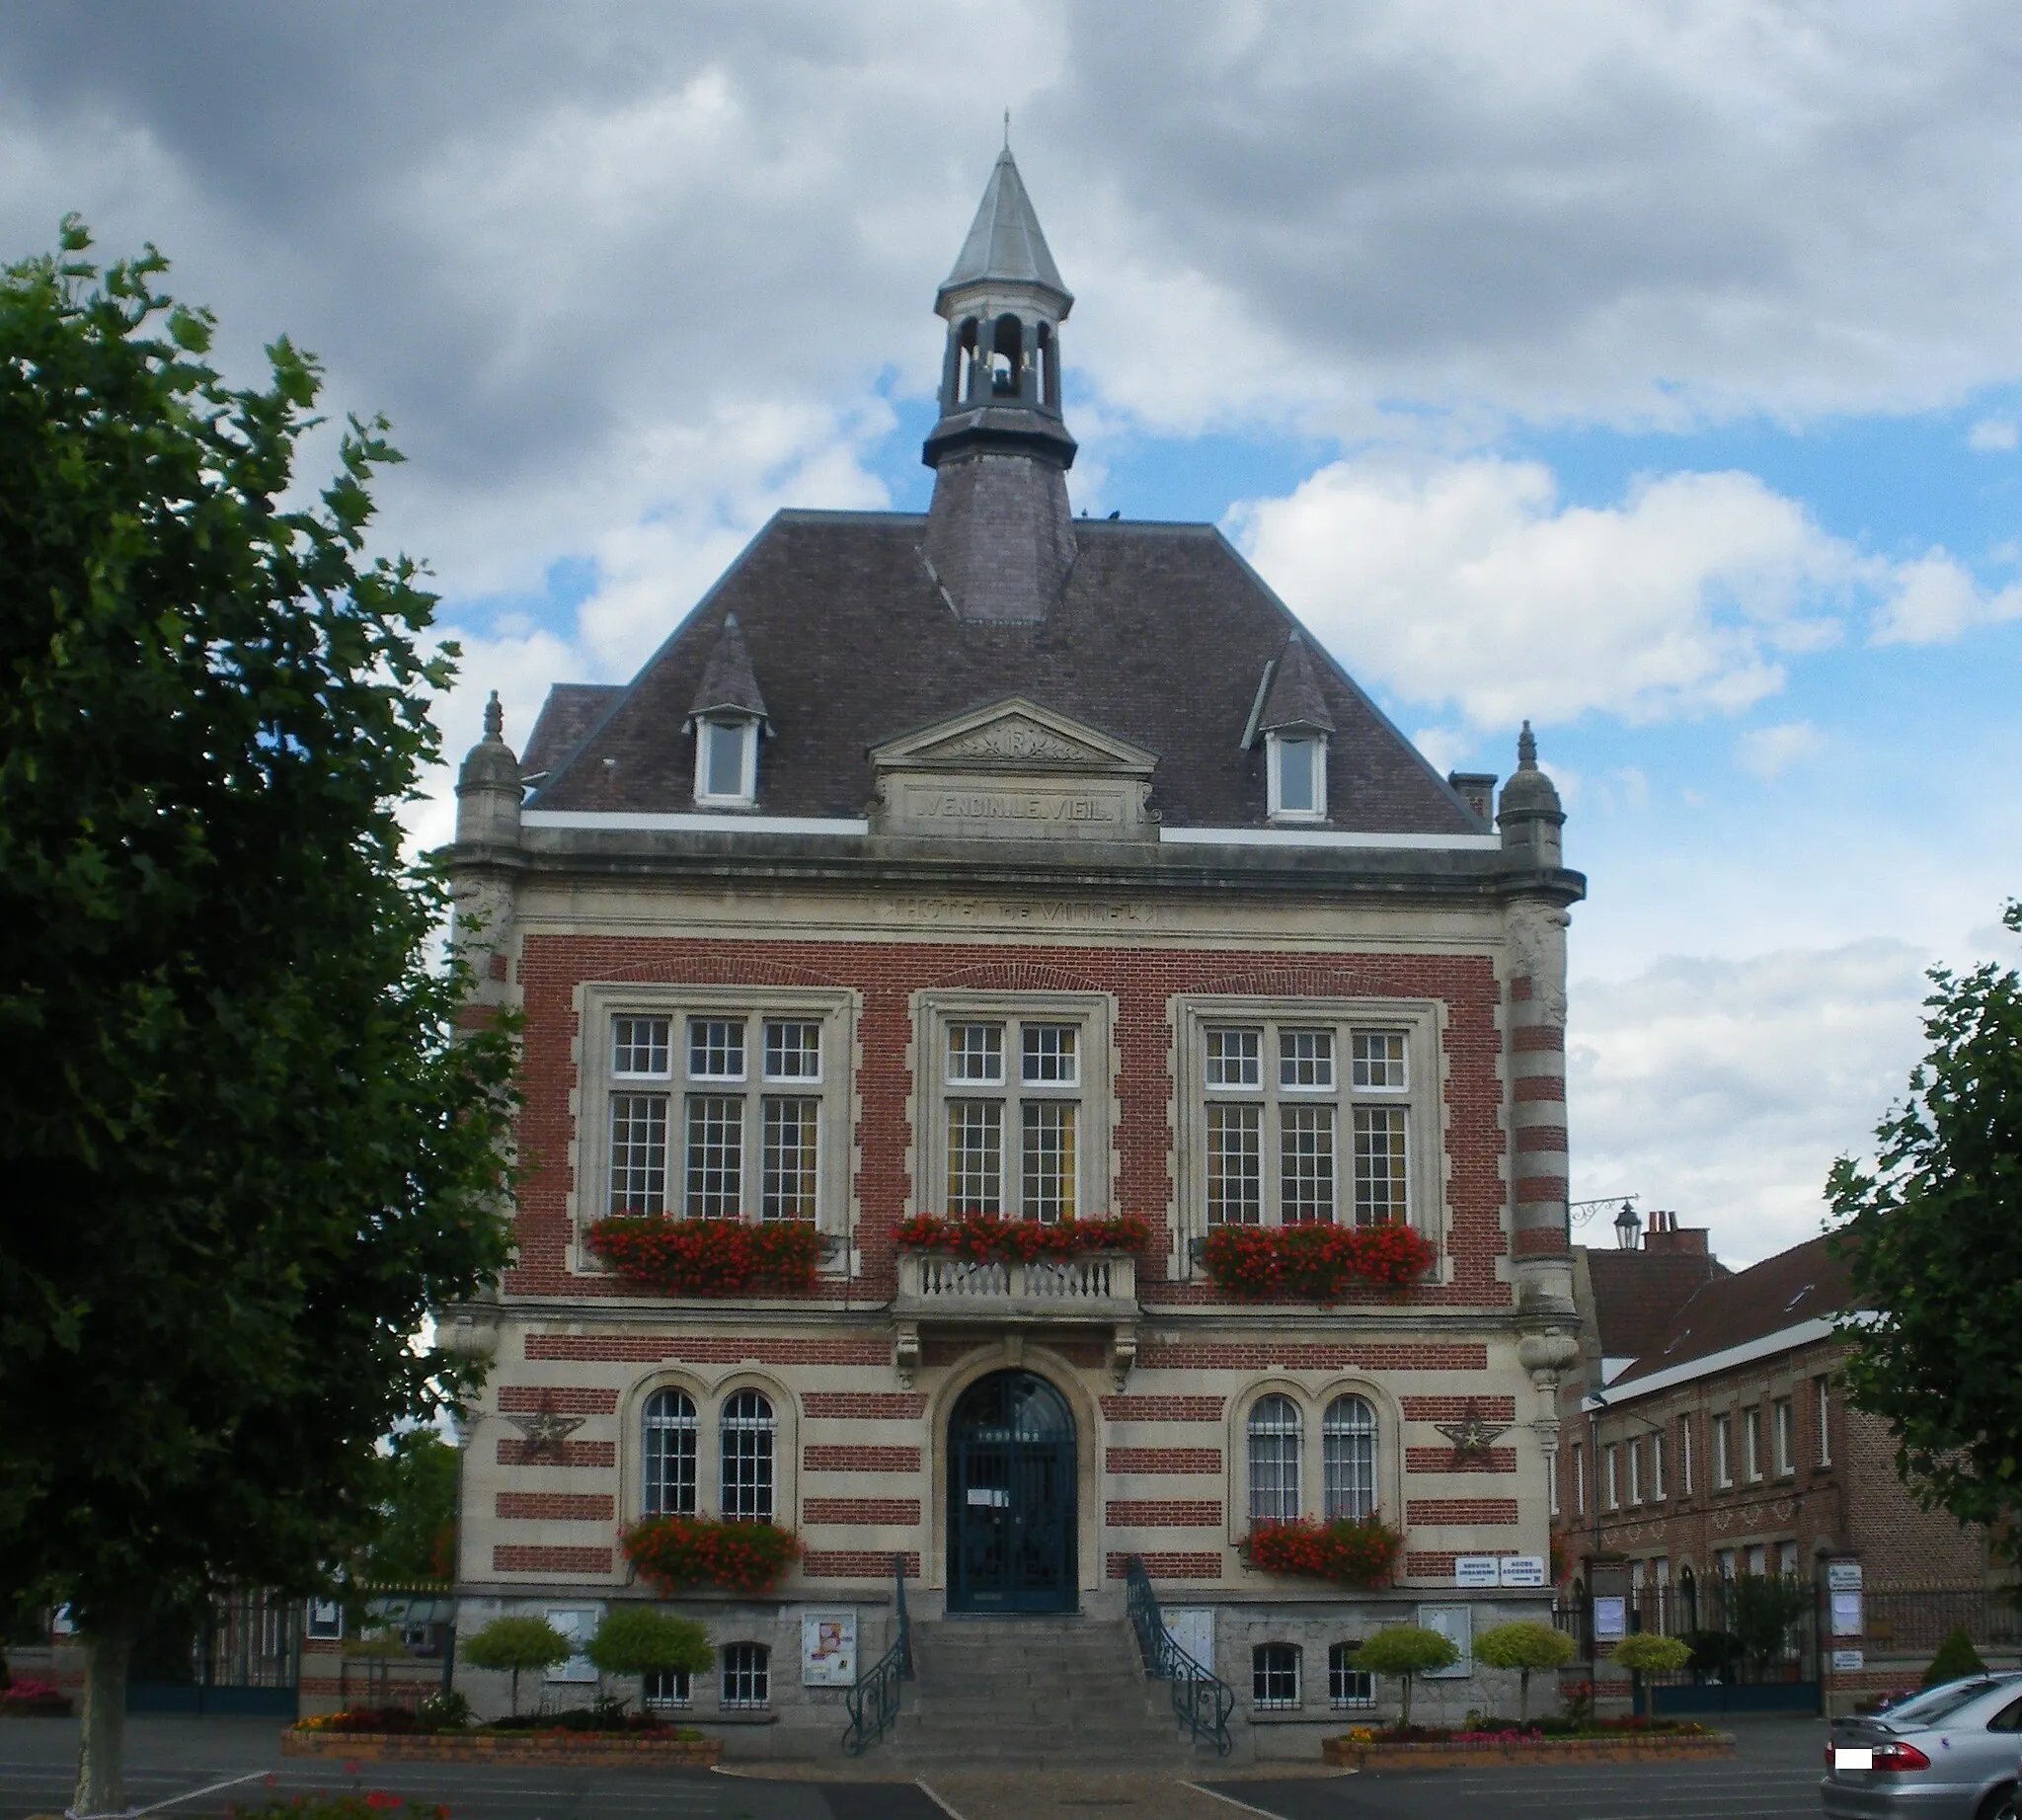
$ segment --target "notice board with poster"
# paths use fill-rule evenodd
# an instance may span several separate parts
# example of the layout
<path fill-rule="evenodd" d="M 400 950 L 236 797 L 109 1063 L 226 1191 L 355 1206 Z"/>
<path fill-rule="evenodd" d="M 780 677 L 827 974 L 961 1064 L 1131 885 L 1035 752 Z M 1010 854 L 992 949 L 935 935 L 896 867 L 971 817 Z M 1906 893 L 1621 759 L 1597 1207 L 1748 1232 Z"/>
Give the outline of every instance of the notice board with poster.
<path fill-rule="evenodd" d="M 857 1681 L 857 1613 L 853 1610 L 804 1612 L 802 1682 L 809 1687 L 849 1688 Z"/>

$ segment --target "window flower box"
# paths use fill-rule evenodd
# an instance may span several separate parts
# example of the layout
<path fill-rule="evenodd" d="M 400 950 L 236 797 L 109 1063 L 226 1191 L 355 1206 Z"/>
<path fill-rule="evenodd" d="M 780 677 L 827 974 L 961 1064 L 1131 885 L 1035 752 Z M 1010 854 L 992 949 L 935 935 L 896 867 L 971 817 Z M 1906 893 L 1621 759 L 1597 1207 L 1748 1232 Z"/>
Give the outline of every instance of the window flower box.
<path fill-rule="evenodd" d="M 1034 1262 L 1041 1259 L 1076 1257 L 1098 1252 L 1140 1253 L 1150 1244 L 1150 1224 L 1143 1216 L 1129 1215 L 1098 1220 L 1069 1220 L 1053 1223 L 986 1218 L 948 1218 L 921 1214 L 900 1224 L 894 1236 L 902 1249 L 943 1252 L 965 1261 Z"/>
<path fill-rule="evenodd" d="M 754 1225 L 729 1220 L 684 1220 L 652 1215 L 619 1215 L 598 1222 L 588 1230 L 587 1244 L 629 1286 L 669 1295 L 718 1298 L 739 1297 L 760 1292 L 804 1293 L 814 1288 L 824 1241 L 809 1221 L 781 1221 Z"/>
<path fill-rule="evenodd" d="M 1202 1258 L 1209 1279 L 1238 1301 L 1296 1301 L 1333 1305 L 1351 1285 L 1367 1284 L 1399 1295 L 1424 1276 L 1437 1260 L 1437 1248 L 1417 1229 L 1397 1223 L 1364 1227 L 1313 1224 L 1285 1227 L 1217 1226 L 1207 1234 Z"/>
<path fill-rule="evenodd" d="M 724 1522 L 707 1517 L 671 1515 L 648 1518 L 624 1531 L 620 1540 L 626 1556 L 638 1573 L 666 1597 L 699 1585 L 713 1585 L 755 1595 L 773 1589 L 804 1550 L 796 1534 L 767 1523 Z"/>
<path fill-rule="evenodd" d="M 1373 1515 L 1361 1519 L 1341 1519 L 1324 1525 L 1310 1519 L 1256 1526 L 1238 1546 L 1246 1562 L 1257 1569 L 1282 1576 L 1311 1578 L 1365 1590 L 1379 1589 L 1392 1584 L 1404 1542 L 1403 1536 Z"/>

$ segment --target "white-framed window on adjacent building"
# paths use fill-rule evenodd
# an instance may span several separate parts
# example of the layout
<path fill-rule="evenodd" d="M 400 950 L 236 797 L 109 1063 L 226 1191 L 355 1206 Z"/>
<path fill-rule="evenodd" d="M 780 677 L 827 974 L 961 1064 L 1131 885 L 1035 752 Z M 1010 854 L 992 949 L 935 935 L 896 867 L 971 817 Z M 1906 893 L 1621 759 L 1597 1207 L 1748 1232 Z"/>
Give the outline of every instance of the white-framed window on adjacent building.
<path fill-rule="evenodd" d="M 719 716 L 702 718 L 695 723 L 696 744 L 695 802 L 701 807 L 747 808 L 756 804 L 759 725 L 755 718 Z"/>
<path fill-rule="evenodd" d="M 1795 1470 L 1794 1416 L 1792 1399 L 1786 1397 L 1777 1399 L 1771 1405 L 1771 1421 L 1774 1469 L 1778 1476 L 1792 1475 Z"/>
<path fill-rule="evenodd" d="M 1324 822 L 1327 815 L 1327 739 L 1317 732 L 1300 730 L 1266 734 L 1269 813 L 1271 821 L 1296 824 Z"/>
<path fill-rule="evenodd" d="M 847 1229 L 848 1082 L 853 1021 L 851 996 L 840 992 L 596 987 L 585 989 L 583 1126 L 603 1140 L 587 1151 L 583 1200 L 586 1219 L 623 1214 L 746 1221 L 807 1221 L 832 1232 Z"/>
<path fill-rule="evenodd" d="M 1760 1406 L 1751 1406 L 1743 1411 L 1744 1462 L 1747 1477 L 1751 1482 L 1760 1480 L 1763 1476 L 1762 1423 Z"/>
<path fill-rule="evenodd" d="M 1605 1511 L 1613 1511 L 1619 1508 L 1620 1501 L 1619 1464 L 1619 1445 L 1611 1442 L 1602 1445 L 1600 1450 L 1602 1492 L 1601 1508 Z"/>
<path fill-rule="evenodd" d="M 1692 1420 L 1689 1414 L 1679 1416 L 1677 1428 L 1679 1452 L 1680 1483 L 1681 1493 L 1687 1497 L 1692 1495 L 1694 1488 L 1694 1467 Z"/>
<path fill-rule="evenodd" d="M 1653 1502 L 1663 1502 L 1668 1498 L 1667 1475 L 1667 1435 L 1660 1429 L 1649 1436 L 1651 1475 L 1650 1495 Z"/>
<path fill-rule="evenodd" d="M 929 1180 L 923 1208 L 958 1218 L 1021 1219 L 1048 1224 L 1109 1215 L 1111 1128 L 1109 999 L 1093 993 L 1038 997 L 924 995 L 920 1020 L 920 1055 L 926 1059 L 922 1128 L 931 1134 Z"/>
<path fill-rule="evenodd" d="M 1572 1479 L 1574 1509 L 1576 1515 L 1585 1517 L 1588 1509 L 1585 1445 L 1576 1441 L 1569 1450 L 1569 1467 Z"/>
<path fill-rule="evenodd" d="M 1640 1436 L 1628 1440 L 1625 1444 L 1627 1460 L 1628 1502 L 1632 1506 L 1639 1506 L 1643 1501 L 1642 1456 L 1642 1444 Z"/>
<path fill-rule="evenodd" d="M 1711 1418 L 1714 1482 L 1717 1489 L 1731 1488 L 1734 1483 L 1734 1462 L 1732 1436 L 1733 1415 L 1721 1412 Z"/>
<path fill-rule="evenodd" d="M 1816 1457 L 1819 1466 L 1828 1466 L 1831 1464 L 1830 1433 L 1830 1397 L 1828 1377 L 1822 1375 L 1815 1378 L 1813 1382 L 1817 1442 Z"/>
<path fill-rule="evenodd" d="M 1404 1223 L 1436 1227 L 1439 1176 L 1435 1016 L 1428 1006 L 1360 1006 L 1331 1001 L 1193 1000 L 1180 1013 L 1183 1071 L 1187 1080 L 1186 1133 L 1181 1151 L 1183 1189 L 1194 1230 L 1223 1226 L 1378 1225 Z"/>

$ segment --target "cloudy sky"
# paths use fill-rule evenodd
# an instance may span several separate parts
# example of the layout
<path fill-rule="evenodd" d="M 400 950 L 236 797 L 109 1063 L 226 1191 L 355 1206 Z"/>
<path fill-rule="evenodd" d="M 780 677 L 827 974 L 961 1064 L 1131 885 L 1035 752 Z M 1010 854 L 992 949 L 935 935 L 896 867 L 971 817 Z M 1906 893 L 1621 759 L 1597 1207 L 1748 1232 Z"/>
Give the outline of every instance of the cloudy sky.
<path fill-rule="evenodd" d="M 1009 108 L 1021 166 L 1077 303 L 1066 338 L 1077 508 L 1218 521 L 1438 763 L 1506 772 L 1526 714 L 1569 800 L 1568 855 L 1592 880 L 1574 926 L 1574 1192 L 1675 1208 L 1739 1262 L 1812 1235 L 1830 1156 L 1861 1146 L 1917 1053 L 1924 967 L 2012 955 L 1997 910 L 2022 881 L 2022 730 L 2013 706 L 2022 610 L 2022 13 L 2008 0 L 1360 0 L 1355 7 L 1249 0 L 739 0 L 475 7 L 54 4 L 0 9 L 0 250 L 44 250 L 74 208 L 112 254 L 159 242 L 180 294 L 217 309 L 227 363 L 253 377 L 263 343 L 284 330 L 326 360 L 334 410 L 387 413 L 411 461 L 383 484 L 383 537 L 430 560 L 467 666 L 442 718 L 460 749 L 494 685 L 522 735 L 549 680 L 625 678 L 777 506 L 922 507 L 918 451 L 941 348 L 930 300 L 973 210 Z"/>

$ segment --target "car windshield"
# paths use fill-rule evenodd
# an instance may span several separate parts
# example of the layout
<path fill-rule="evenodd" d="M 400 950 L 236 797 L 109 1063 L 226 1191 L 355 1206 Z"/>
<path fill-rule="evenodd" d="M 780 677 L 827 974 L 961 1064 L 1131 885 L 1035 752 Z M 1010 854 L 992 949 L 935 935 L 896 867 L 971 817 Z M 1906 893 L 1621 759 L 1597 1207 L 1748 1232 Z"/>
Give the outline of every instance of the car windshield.
<path fill-rule="evenodd" d="M 1934 1727 L 1975 1701 L 1997 1689 L 2004 1689 L 2015 1677 L 1998 1679 L 1979 1679 L 1949 1684 L 1922 1694 L 1882 1715 L 1884 1723 L 1897 1728 L 1906 1725 Z"/>

